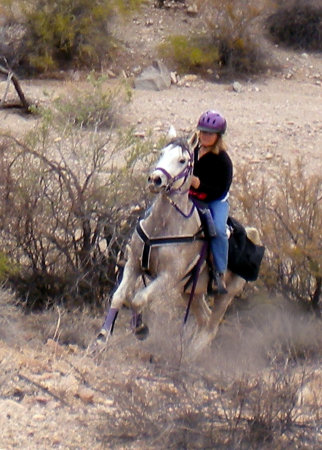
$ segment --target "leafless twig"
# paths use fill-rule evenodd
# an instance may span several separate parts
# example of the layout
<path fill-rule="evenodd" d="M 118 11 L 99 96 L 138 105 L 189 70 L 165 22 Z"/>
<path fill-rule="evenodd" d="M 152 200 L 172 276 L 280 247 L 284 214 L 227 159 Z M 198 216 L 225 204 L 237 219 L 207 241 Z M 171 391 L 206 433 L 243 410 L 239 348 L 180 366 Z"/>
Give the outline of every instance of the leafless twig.
<path fill-rule="evenodd" d="M 8 65 L 6 60 L 3 56 L 2 59 L 3 61 L 4 59 L 5 65 L 0 64 L 0 73 L 1 73 L 7 76 L 7 80 L 8 80 L 5 94 L 1 101 L 0 105 L 3 106 L 7 94 L 10 81 L 12 81 L 13 84 L 16 90 L 21 102 L 23 107 L 26 112 L 30 112 L 30 108 L 31 106 L 29 102 L 27 100 L 20 85 L 19 81 L 17 77 Z"/>

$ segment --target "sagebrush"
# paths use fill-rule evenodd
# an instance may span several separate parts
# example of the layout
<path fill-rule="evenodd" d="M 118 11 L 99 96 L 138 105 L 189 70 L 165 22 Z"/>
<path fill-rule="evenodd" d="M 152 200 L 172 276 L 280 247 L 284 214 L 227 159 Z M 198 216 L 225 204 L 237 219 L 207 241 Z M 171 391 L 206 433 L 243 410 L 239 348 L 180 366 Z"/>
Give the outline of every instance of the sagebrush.
<path fill-rule="evenodd" d="M 204 28 L 197 32 L 192 32 L 190 36 L 173 35 L 167 38 L 160 46 L 161 55 L 167 59 L 180 72 L 189 72 L 200 73 L 211 77 L 218 76 L 241 76 L 263 72 L 270 64 L 268 54 L 262 49 L 262 42 L 258 34 L 257 23 L 266 7 L 268 2 L 246 2 L 238 2 L 231 0 L 220 2 L 216 0 L 208 0 L 200 3 L 200 14 L 204 22 Z"/>
<path fill-rule="evenodd" d="M 260 231 L 266 250 L 261 275 L 263 282 L 269 290 L 278 291 L 291 300 L 294 300 L 311 307 L 319 314 L 319 302 L 321 291 L 322 263 L 321 242 L 322 216 L 321 206 L 322 190 L 322 180 L 320 174 L 306 174 L 304 160 L 298 160 L 294 165 L 284 166 L 274 180 L 274 184 L 270 185 L 266 182 L 254 179 L 254 175 L 249 167 L 243 166 L 236 177 L 234 195 L 239 209 L 246 222 L 255 225 Z"/>
<path fill-rule="evenodd" d="M 316 51 L 322 51 L 322 7 L 318 2 L 301 0 L 292 0 L 280 5 L 275 12 L 268 17 L 266 24 L 269 32 L 274 41 L 285 46 L 297 49 Z"/>
<path fill-rule="evenodd" d="M 100 68 L 103 63 L 108 63 L 113 56 L 117 44 L 110 31 L 109 23 L 115 13 L 125 14 L 140 6 L 141 0 L 62 0 L 55 2 L 48 0 L 24 0 L 18 4 L 15 0 L 7 0 L 6 10 L 10 10 L 11 22 L 19 29 L 18 38 L 18 43 L 12 42 L 10 47 L 15 47 L 15 55 L 7 54 L 10 65 L 31 72 L 45 72 L 73 67 L 91 67 Z M 3 52 L 7 49 L 3 47 Z"/>
<path fill-rule="evenodd" d="M 57 110 L 44 110 L 37 130 L 20 140 L 8 135 L 1 135 L 1 188 L 0 207 L 2 218 L 0 232 L 2 251 L 10 257 L 11 265 L 19 270 L 9 276 L 15 289 L 19 291 L 29 307 L 37 307 L 61 300 L 73 304 L 101 304 L 116 281 L 115 265 L 129 235 L 134 221 L 147 204 L 147 198 L 144 192 L 144 172 L 139 168 L 147 153 L 150 143 L 143 143 L 134 137 L 131 130 L 121 135 L 109 128 L 100 133 L 101 115 L 85 130 L 83 121 L 76 121 L 67 106 L 65 112 L 61 109 L 66 99 Z"/>

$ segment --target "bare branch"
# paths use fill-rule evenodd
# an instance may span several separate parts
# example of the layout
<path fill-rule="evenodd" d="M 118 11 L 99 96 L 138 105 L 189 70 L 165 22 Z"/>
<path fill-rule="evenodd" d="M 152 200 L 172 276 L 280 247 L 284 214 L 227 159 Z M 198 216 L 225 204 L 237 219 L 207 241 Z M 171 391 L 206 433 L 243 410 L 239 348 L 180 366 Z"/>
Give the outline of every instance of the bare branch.
<path fill-rule="evenodd" d="M 5 74 L 7 77 L 8 82 L 7 85 L 5 94 L 1 101 L 0 105 L 3 106 L 8 92 L 8 88 L 10 81 L 12 81 L 24 109 L 27 113 L 30 113 L 30 109 L 31 105 L 27 100 L 24 94 L 18 79 L 17 77 L 8 65 L 6 60 L 3 56 L 2 58 L 5 62 L 7 66 L 7 69 L 5 66 L 0 64 L 0 73 Z"/>

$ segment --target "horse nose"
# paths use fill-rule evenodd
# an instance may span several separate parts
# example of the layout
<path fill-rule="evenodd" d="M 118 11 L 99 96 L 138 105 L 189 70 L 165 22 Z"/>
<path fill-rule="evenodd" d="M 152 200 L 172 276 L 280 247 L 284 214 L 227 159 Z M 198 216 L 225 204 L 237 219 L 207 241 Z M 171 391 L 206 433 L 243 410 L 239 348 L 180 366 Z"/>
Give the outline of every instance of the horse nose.
<path fill-rule="evenodd" d="M 155 176 L 154 180 L 154 184 L 157 186 L 160 186 L 162 182 L 162 180 L 160 176 Z"/>
<path fill-rule="evenodd" d="M 158 187 L 162 184 L 162 180 L 160 176 L 158 175 L 152 175 L 148 177 L 148 182 L 151 184 L 153 184 Z"/>

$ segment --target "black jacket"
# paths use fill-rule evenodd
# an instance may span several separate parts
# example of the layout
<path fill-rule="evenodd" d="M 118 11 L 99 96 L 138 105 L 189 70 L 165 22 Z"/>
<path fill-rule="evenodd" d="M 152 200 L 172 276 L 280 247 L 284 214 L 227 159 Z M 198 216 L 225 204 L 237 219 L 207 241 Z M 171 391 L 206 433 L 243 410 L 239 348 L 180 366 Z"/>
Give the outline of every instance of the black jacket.
<path fill-rule="evenodd" d="M 197 159 L 198 154 L 196 149 L 195 156 L 195 161 L 193 174 L 198 177 L 200 181 L 200 185 L 198 189 L 191 188 L 190 191 L 191 195 L 197 197 L 201 200 L 208 202 L 215 200 L 223 199 L 229 191 L 231 185 L 233 173 L 233 167 L 232 162 L 226 151 L 220 151 L 218 155 L 210 151 L 204 155 L 199 159 Z"/>

